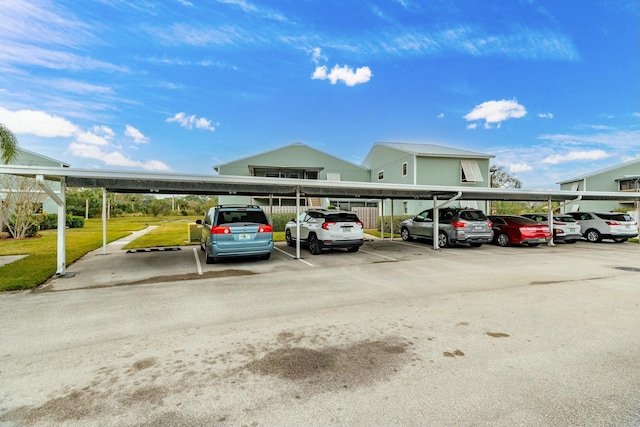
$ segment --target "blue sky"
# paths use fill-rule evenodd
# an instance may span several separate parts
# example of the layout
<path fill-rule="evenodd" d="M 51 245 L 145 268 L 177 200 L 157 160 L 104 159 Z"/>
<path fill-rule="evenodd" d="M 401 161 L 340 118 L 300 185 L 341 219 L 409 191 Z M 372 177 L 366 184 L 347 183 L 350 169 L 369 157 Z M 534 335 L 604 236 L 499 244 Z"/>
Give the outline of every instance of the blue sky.
<path fill-rule="evenodd" d="M 69 163 L 72 167 L 164 171 L 179 173 L 213 173 L 213 166 L 297 142 L 301 142 L 359 165 L 375 142 L 433 143 L 495 155 L 493 165 L 502 166 L 522 180 L 525 189 L 558 189 L 556 182 L 640 157 L 640 14 L 637 0 L 497 0 L 493 1 L 341 0 L 154 0 L 0 0 L 0 120 L 15 133 L 22 147 Z"/>

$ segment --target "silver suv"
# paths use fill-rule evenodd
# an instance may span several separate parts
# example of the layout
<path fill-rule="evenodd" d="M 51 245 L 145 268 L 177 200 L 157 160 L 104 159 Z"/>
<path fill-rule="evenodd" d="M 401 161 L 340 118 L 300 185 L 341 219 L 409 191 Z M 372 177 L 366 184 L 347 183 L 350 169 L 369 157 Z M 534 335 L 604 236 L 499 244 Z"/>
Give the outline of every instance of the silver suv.
<path fill-rule="evenodd" d="M 481 210 L 468 208 L 446 207 L 439 209 L 438 246 L 443 247 L 460 243 L 467 243 L 473 247 L 480 247 L 484 243 L 490 243 L 493 238 L 492 223 Z M 406 241 L 416 238 L 422 238 L 433 239 L 434 232 L 433 228 L 433 209 L 428 209 L 420 213 L 413 218 L 401 222 L 401 238 Z"/>
<path fill-rule="evenodd" d="M 617 243 L 625 242 L 630 238 L 638 236 L 638 224 L 631 216 L 623 213 L 615 212 L 573 212 L 569 213 L 575 220 L 580 222 L 583 236 L 590 242 L 600 242 L 603 238 L 610 239 Z"/>
<path fill-rule="evenodd" d="M 320 209 L 310 209 L 300 215 L 297 220 L 300 226 L 300 242 L 306 244 L 310 252 L 315 255 L 320 254 L 324 248 L 345 248 L 350 252 L 357 252 L 364 241 L 363 224 L 355 213 L 347 211 Z M 295 246 L 297 231 L 297 223 L 295 217 L 285 225 L 285 238 L 288 246 Z"/>

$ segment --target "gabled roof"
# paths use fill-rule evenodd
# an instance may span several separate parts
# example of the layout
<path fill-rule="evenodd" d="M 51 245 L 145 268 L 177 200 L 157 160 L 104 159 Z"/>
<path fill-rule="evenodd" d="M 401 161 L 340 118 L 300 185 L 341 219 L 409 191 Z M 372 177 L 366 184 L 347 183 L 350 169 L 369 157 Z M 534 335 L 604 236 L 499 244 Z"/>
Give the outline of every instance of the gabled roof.
<path fill-rule="evenodd" d="M 495 156 L 487 154 L 432 144 L 407 143 L 389 142 L 378 142 L 373 145 L 379 145 L 405 152 L 419 156 L 432 157 L 453 157 L 484 158 L 488 159 L 496 157 Z"/>
<path fill-rule="evenodd" d="M 629 161 L 618 164 L 602 169 L 579 176 L 574 178 L 561 181 L 556 184 L 564 184 L 582 180 L 605 173 L 613 171 L 617 169 L 629 166 L 636 164 L 640 164 L 640 157 Z"/>
<path fill-rule="evenodd" d="M 20 152 L 42 159 L 51 162 L 56 163 L 60 165 L 60 167 L 70 167 L 70 165 L 66 163 L 34 152 L 25 149 L 21 147 L 17 147 L 18 155 L 17 157 L 16 155 L 16 161 L 20 160 L 19 158 L 19 154 Z"/>
<path fill-rule="evenodd" d="M 295 143 L 280 147 L 267 151 L 259 153 L 249 156 L 218 165 L 213 168 L 218 173 L 220 167 L 228 165 L 232 163 L 242 162 L 262 155 L 284 150 L 291 147 L 303 147 L 307 149 L 335 159 L 341 162 L 349 164 L 360 169 L 369 170 L 361 165 L 350 162 L 343 159 L 321 151 L 300 142 L 295 142 Z"/>

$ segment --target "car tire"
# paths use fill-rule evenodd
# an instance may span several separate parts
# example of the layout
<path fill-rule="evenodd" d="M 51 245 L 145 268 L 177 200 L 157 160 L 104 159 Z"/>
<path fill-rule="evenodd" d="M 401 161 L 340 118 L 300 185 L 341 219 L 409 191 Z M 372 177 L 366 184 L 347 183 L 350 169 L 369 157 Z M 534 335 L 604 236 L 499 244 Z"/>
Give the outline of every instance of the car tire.
<path fill-rule="evenodd" d="M 201 240 L 200 242 L 200 250 L 204 252 L 206 252 L 205 246 Z"/>
<path fill-rule="evenodd" d="M 565 243 L 569 244 L 573 244 L 577 242 L 577 240 L 566 240 Z"/>
<path fill-rule="evenodd" d="M 449 245 L 449 241 L 448 237 L 446 233 L 442 231 L 441 230 L 438 234 L 438 247 L 443 248 L 448 246 Z"/>
<path fill-rule="evenodd" d="M 311 254 L 316 255 L 320 254 L 322 251 L 321 244 L 318 240 L 315 234 L 313 234 L 309 236 L 308 241 L 308 247 Z"/>
<path fill-rule="evenodd" d="M 210 256 L 208 250 L 207 251 L 205 247 L 205 260 L 206 264 L 213 264 L 216 262 L 216 258 L 214 256 Z"/>
<path fill-rule="evenodd" d="M 412 240 L 412 237 L 408 229 L 409 228 L 403 227 L 401 230 L 401 236 L 403 241 L 408 241 Z"/>
<path fill-rule="evenodd" d="M 354 246 L 356 247 L 350 247 L 347 249 L 349 253 L 350 252 L 356 252 L 361 248 L 358 246 Z"/>
<path fill-rule="evenodd" d="M 475 248 L 480 247 L 484 244 L 480 243 L 474 242 L 469 244 L 471 248 L 472 247 Z"/>
<path fill-rule="evenodd" d="M 268 254 L 261 255 L 260 258 L 262 260 L 269 260 L 271 256 L 271 253 L 266 253 Z"/>
<path fill-rule="evenodd" d="M 502 233 L 496 237 L 496 241 L 497 245 L 504 247 L 506 247 L 510 245 L 511 244 L 510 239 L 506 234 Z"/>
<path fill-rule="evenodd" d="M 623 243 L 627 241 L 629 239 L 625 238 L 615 238 L 612 240 L 616 243 Z"/>
<path fill-rule="evenodd" d="M 290 229 L 287 229 L 285 233 L 285 236 L 286 244 L 291 247 L 295 246 L 295 243 L 292 238 L 291 231 Z"/>
<path fill-rule="evenodd" d="M 589 229 L 585 234 L 586 239 L 590 242 L 593 243 L 597 243 L 601 242 L 602 238 L 600 232 L 594 229 Z"/>

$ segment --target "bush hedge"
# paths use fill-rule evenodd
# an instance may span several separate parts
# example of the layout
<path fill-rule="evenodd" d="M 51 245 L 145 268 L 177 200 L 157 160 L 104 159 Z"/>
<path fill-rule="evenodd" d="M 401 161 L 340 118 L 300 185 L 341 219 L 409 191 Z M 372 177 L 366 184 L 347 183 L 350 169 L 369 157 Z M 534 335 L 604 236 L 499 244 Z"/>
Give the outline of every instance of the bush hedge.
<path fill-rule="evenodd" d="M 394 233 L 399 233 L 402 221 L 415 217 L 412 215 L 393 215 L 393 229 Z M 384 216 L 384 232 L 391 232 L 391 216 Z M 376 226 L 378 230 L 380 230 L 382 217 L 378 217 L 376 221 Z"/>
<path fill-rule="evenodd" d="M 57 229 L 58 214 L 43 214 L 38 218 L 39 226 L 39 230 Z M 79 216 L 66 215 L 66 227 L 71 228 L 84 228 L 84 218 Z"/>

